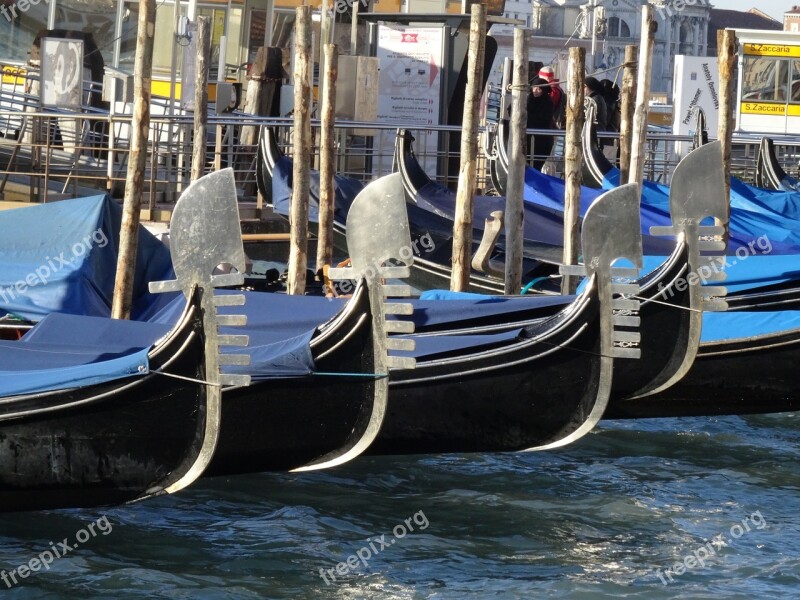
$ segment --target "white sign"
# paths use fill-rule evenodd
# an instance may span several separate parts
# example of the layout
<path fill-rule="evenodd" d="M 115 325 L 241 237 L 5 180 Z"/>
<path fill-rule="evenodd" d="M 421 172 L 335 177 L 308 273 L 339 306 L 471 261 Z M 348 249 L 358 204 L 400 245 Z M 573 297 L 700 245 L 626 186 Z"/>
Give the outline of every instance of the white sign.
<path fill-rule="evenodd" d="M 673 135 L 694 135 L 696 127 L 697 108 L 704 110 L 710 137 L 715 137 L 718 125 L 719 105 L 719 74 L 716 57 L 700 57 L 677 55 L 675 61 L 673 92 L 674 97 L 673 118 Z M 680 157 L 684 156 L 692 146 L 686 143 L 680 143 L 675 146 Z"/>
<path fill-rule="evenodd" d="M 436 155 L 438 143 L 438 133 L 424 131 L 425 126 L 440 124 L 441 75 L 443 51 L 443 29 L 439 27 L 415 27 L 381 23 L 379 26 L 377 56 L 380 62 L 377 121 L 396 124 L 415 129 L 415 152 L 425 170 L 432 176 L 436 174 Z M 394 139 L 384 133 L 375 166 L 375 174 L 384 174 L 391 171 Z"/>
<path fill-rule="evenodd" d="M 44 37 L 41 41 L 41 77 L 42 83 L 41 100 L 42 106 L 49 108 L 59 108 L 76 111 L 81 111 L 83 80 L 83 40 L 52 38 Z"/>

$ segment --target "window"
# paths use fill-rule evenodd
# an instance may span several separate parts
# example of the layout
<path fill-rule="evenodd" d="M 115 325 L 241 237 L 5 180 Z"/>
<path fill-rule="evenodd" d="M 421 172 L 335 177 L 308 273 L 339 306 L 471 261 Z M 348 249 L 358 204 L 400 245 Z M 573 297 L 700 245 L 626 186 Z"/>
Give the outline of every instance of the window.
<path fill-rule="evenodd" d="M 608 36 L 616 38 L 627 38 L 631 37 L 630 28 L 626 22 L 618 17 L 612 17 L 608 19 Z"/>
<path fill-rule="evenodd" d="M 787 96 L 789 61 L 784 59 L 754 56 L 745 56 L 743 71 L 742 100 L 759 100 L 769 102 L 786 102 Z M 797 69 L 796 73 L 800 73 L 800 65 L 793 64 L 793 70 Z M 792 77 L 800 78 L 799 74 Z"/>

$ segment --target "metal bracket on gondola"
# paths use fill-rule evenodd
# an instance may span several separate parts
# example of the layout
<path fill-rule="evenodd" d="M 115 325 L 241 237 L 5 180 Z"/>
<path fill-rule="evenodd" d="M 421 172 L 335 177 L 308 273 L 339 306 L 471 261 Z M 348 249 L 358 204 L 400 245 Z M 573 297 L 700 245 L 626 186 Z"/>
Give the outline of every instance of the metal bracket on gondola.
<path fill-rule="evenodd" d="M 727 295 L 727 288 L 720 286 L 709 286 L 702 283 L 725 281 L 726 275 L 724 271 L 728 229 L 728 201 L 726 197 L 721 142 L 714 142 L 695 149 L 676 167 L 670 189 L 670 210 L 673 226 L 651 226 L 650 233 L 655 236 L 675 236 L 678 240 L 683 239 L 689 248 L 689 274 L 685 279 L 692 291 L 692 308 L 704 311 L 727 311 L 727 304 L 723 298 Z M 701 225 L 702 221 L 712 216 L 720 224 L 710 225 Z"/>
<path fill-rule="evenodd" d="M 633 282 L 639 275 L 638 269 L 625 267 L 618 267 L 610 266 L 610 282 L 612 327 L 610 356 L 617 358 L 625 358 L 638 359 L 641 355 L 640 343 L 641 335 L 639 331 L 634 331 L 640 327 L 640 319 L 638 315 L 640 307 L 640 301 L 636 297 L 639 293 L 639 285 Z M 599 261 L 595 261 L 588 271 L 585 265 L 560 265 L 560 274 L 566 276 L 586 277 L 589 270 L 597 270 L 599 266 Z"/>
<path fill-rule="evenodd" d="M 639 307 L 639 284 L 635 283 L 642 265 L 642 240 L 640 222 L 638 187 L 634 184 L 628 184 L 614 189 L 602 195 L 590 208 L 584 220 L 581 236 L 583 250 L 588 259 L 585 266 L 565 265 L 560 268 L 563 275 L 596 276 L 601 302 L 601 331 L 610 331 L 610 336 L 603 340 L 604 354 L 616 358 L 639 358 L 641 335 L 638 329 L 640 322 L 638 315 Z M 614 261 L 623 257 L 632 262 L 634 267 L 613 266 Z M 609 232 L 609 224 L 626 231 Z"/>
<path fill-rule="evenodd" d="M 416 359 L 409 357 L 403 357 L 389 354 L 390 350 L 412 352 L 415 348 L 415 341 L 405 338 L 393 337 L 389 334 L 399 334 L 406 335 L 414 333 L 414 323 L 396 318 L 387 320 L 387 314 L 395 317 L 413 314 L 413 307 L 410 303 L 394 302 L 386 302 L 389 297 L 411 297 L 412 290 L 410 286 L 397 284 L 387 284 L 382 281 L 389 279 L 404 279 L 410 277 L 410 266 L 383 266 L 359 274 L 354 267 L 334 268 L 329 269 L 328 275 L 331 280 L 356 280 L 363 277 L 366 281 L 371 293 L 375 290 L 374 298 L 379 301 L 376 306 L 380 311 L 380 319 L 385 337 L 386 359 L 387 368 L 412 369 L 416 368 Z"/>
<path fill-rule="evenodd" d="M 341 280 L 367 279 L 373 310 L 381 310 L 376 332 L 385 340 L 386 368 L 413 369 L 417 365 L 414 358 L 389 354 L 390 351 L 410 352 L 415 349 L 415 340 L 389 336 L 393 334 L 409 335 L 414 332 L 414 322 L 402 320 L 397 317 L 413 314 L 413 307 L 410 303 L 387 302 L 388 297 L 409 297 L 413 294 L 410 286 L 386 281 L 409 278 L 414 255 L 407 215 L 402 177 L 398 172 L 371 183 L 354 201 L 347 218 L 347 241 L 352 267 L 328 269 L 330 279 Z M 386 319 L 387 315 L 393 315 L 393 319 Z M 370 201 L 359 201 L 359 197 Z"/>
<path fill-rule="evenodd" d="M 221 385 L 249 386 L 251 376 L 240 374 L 222 374 L 221 365 L 247 366 L 251 358 L 244 354 L 221 354 L 220 346 L 248 346 L 248 335 L 219 334 L 219 326 L 238 327 L 246 324 L 246 315 L 218 315 L 218 308 L 224 306 L 242 306 L 246 302 L 243 295 L 215 295 L 214 288 L 244 284 L 245 258 L 241 235 L 235 182 L 232 169 L 228 168 L 208 175 L 192 183 L 183 193 L 174 208 L 170 225 L 170 246 L 176 279 L 171 281 L 151 282 L 149 288 L 152 293 L 181 292 L 190 300 L 194 289 L 199 290 L 205 342 L 206 391 L 204 431 L 198 434 L 202 439 L 202 445 L 192 465 L 179 471 L 184 474 L 175 481 L 164 481 L 162 492 L 171 493 L 184 488 L 201 475 L 210 462 L 217 445 L 221 418 Z M 231 266 L 233 273 L 213 274 L 220 266 Z"/>

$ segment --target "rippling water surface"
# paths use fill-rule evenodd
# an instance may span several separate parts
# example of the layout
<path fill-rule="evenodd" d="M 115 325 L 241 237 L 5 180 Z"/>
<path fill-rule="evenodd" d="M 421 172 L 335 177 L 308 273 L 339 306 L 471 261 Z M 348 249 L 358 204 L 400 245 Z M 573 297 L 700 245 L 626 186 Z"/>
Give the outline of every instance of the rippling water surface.
<path fill-rule="evenodd" d="M 12 588 L 0 578 L 2 598 L 594 598 L 725 598 L 800 597 L 800 413 L 768 416 L 609 422 L 573 446 L 547 453 L 363 458 L 335 470 L 300 475 L 266 474 L 204 481 L 178 496 L 102 511 L 59 511 L 0 516 L 0 566 Z M 6 573 L 51 549 L 63 554 L 62 539 L 72 548 L 65 556 L 14 584 Z"/>

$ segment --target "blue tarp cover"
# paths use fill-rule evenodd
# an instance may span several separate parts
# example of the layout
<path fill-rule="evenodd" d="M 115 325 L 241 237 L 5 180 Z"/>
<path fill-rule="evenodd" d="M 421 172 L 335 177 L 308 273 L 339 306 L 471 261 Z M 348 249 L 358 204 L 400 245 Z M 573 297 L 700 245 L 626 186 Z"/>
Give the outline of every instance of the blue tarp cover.
<path fill-rule="evenodd" d="M 292 191 L 292 181 L 293 173 L 292 160 L 282 155 L 276 162 L 273 168 L 272 179 L 272 201 L 276 212 L 288 216 L 290 212 L 290 206 Z M 364 186 L 358 181 L 341 175 L 334 175 L 335 207 L 334 215 L 337 222 L 345 223 L 349 206 Z M 309 211 L 308 218 L 310 222 L 319 223 L 319 200 L 320 196 L 319 181 L 319 172 L 312 169 L 310 177 L 309 202 Z"/>
<path fill-rule="evenodd" d="M 116 269 L 122 209 L 106 195 L 89 197 L 0 211 L 0 316 L 11 313 L 36 322 L 51 312 L 106 316 L 110 315 Z M 147 282 L 174 278 L 169 250 L 144 228 L 140 228 L 133 296 L 132 317 L 136 319 L 146 318 L 164 299 L 148 293 Z"/>
<path fill-rule="evenodd" d="M 712 342 L 728 340 L 733 340 L 793 330 L 797 330 L 800 338 L 800 311 L 787 310 L 770 312 L 766 311 L 749 312 L 741 311 L 704 313 L 701 338 L 701 342 Z"/>
<path fill-rule="evenodd" d="M 148 373 L 148 349 L 165 328 L 144 323 L 54 313 L 47 316 L 18 342 L 0 341 L 0 397 L 85 386 Z"/>
<path fill-rule="evenodd" d="M 739 248 L 748 249 L 755 241 L 769 248 L 769 255 L 788 254 L 800 254 L 800 194 L 789 192 L 777 192 L 759 189 L 732 178 L 731 183 L 730 239 L 728 246 L 728 254 L 733 254 Z M 664 222 L 655 224 L 668 224 L 669 196 L 669 186 L 645 180 L 642 198 L 642 211 L 653 209 L 661 210 L 665 216 Z M 605 189 L 612 189 L 619 184 L 619 170 L 615 168 L 605 175 L 603 185 Z"/>

